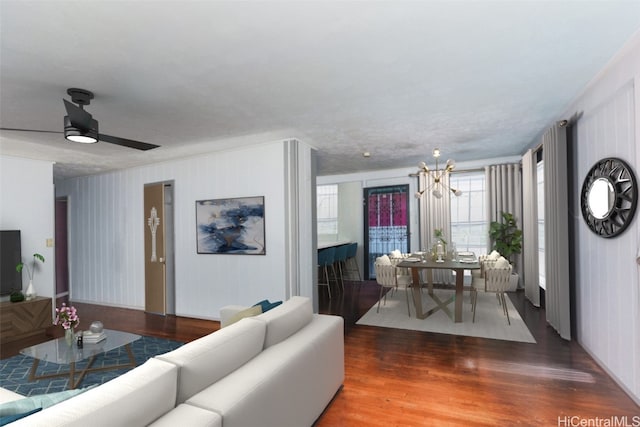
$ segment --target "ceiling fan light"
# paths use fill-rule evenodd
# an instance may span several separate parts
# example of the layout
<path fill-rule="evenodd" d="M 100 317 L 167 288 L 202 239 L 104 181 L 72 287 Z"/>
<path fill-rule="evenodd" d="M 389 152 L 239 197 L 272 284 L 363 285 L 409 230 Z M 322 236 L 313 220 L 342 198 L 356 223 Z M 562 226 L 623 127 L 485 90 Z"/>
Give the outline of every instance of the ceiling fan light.
<path fill-rule="evenodd" d="M 72 125 L 68 116 L 64 116 L 64 131 L 65 139 L 73 142 L 89 144 L 98 142 L 98 138 L 97 121 L 91 120 L 93 128 L 85 131 L 76 127 Z"/>
<path fill-rule="evenodd" d="M 74 142 L 81 143 L 89 144 L 99 142 L 94 138 L 89 136 L 81 135 L 66 135 L 65 138 L 70 141 Z"/>

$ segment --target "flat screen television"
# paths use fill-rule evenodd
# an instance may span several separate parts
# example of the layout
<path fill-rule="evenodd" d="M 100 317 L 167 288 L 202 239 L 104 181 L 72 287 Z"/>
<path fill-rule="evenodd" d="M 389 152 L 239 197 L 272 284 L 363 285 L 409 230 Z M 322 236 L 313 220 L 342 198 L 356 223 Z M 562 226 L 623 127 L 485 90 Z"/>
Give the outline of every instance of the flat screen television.
<path fill-rule="evenodd" d="M 0 230 L 0 296 L 8 295 L 15 290 L 22 290 L 22 274 L 16 271 L 17 264 L 21 262 L 21 239 L 19 230 Z"/>

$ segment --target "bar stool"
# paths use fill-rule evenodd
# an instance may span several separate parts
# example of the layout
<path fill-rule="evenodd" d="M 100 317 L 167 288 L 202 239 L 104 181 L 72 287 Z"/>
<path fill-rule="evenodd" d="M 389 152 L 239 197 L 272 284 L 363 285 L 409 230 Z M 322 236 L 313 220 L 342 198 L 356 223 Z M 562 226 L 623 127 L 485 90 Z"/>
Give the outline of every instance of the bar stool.
<path fill-rule="evenodd" d="M 329 268 L 333 271 L 334 279 L 336 276 L 334 265 L 335 256 L 336 248 L 334 247 L 318 250 L 318 266 L 320 270 L 318 276 L 318 286 L 327 286 L 329 299 L 331 299 Z M 327 282 L 321 282 L 321 272 L 325 273 L 324 274 L 324 278 Z"/>
<path fill-rule="evenodd" d="M 344 290 L 343 265 L 346 263 L 348 250 L 348 245 L 347 244 L 343 245 L 335 247 L 335 254 L 334 263 L 337 268 L 339 275 L 341 287 L 344 293 Z"/>
<path fill-rule="evenodd" d="M 357 250 L 358 244 L 356 242 L 345 245 L 347 246 L 347 258 L 345 264 L 345 268 L 346 272 L 354 271 L 357 275 L 359 281 L 363 281 L 359 271 L 359 267 L 357 261 Z M 353 267 L 355 264 L 355 268 Z"/>

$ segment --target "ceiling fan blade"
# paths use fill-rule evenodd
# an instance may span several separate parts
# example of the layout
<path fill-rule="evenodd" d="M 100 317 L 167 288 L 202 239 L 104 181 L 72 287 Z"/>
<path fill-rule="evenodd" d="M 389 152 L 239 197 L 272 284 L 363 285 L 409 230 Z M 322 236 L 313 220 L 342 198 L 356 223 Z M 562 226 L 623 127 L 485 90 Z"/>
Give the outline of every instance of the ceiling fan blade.
<path fill-rule="evenodd" d="M 92 115 L 83 109 L 70 102 L 65 99 L 63 99 L 69 118 L 71 124 L 75 127 L 84 131 L 91 129 Z"/>
<path fill-rule="evenodd" d="M 98 137 L 99 141 L 110 143 L 127 147 L 145 151 L 148 150 L 160 147 L 160 146 L 152 144 L 136 141 L 124 138 L 121 138 L 103 134 L 99 134 Z"/>
<path fill-rule="evenodd" d="M 55 131 L 43 130 L 33 129 L 13 128 L 0 127 L 0 130 L 8 131 L 27 132 L 49 133 L 61 134 L 64 132 L 60 131 Z"/>

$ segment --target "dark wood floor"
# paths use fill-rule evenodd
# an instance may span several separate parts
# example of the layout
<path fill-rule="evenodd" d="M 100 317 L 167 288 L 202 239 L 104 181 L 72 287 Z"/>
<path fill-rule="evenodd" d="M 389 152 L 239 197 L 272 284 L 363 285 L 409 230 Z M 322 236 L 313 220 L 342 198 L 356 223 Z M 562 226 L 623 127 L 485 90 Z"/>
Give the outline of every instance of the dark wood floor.
<path fill-rule="evenodd" d="M 527 303 L 521 293 L 510 296 L 538 343 L 532 344 L 354 325 L 377 299 L 379 287 L 373 282 L 365 282 L 360 286 L 348 284 L 346 291 L 329 300 L 321 289 L 320 312 L 344 316 L 345 320 L 345 362 L 346 376 L 343 387 L 317 423 L 317 427 L 360 426 L 506 425 L 578 425 L 569 422 L 627 416 L 629 426 L 640 413 L 640 409 L 576 342 L 564 342 L 546 323 L 543 311 L 534 308 Z M 107 327 L 188 342 L 218 329 L 219 322 L 167 316 L 148 315 L 139 311 L 84 304 L 75 304 L 83 321 L 102 320 Z M 31 340 L 5 345 L 0 350 L 2 359 L 18 353 L 20 348 L 47 337 L 38 337 Z M 52 328 L 48 334 L 61 335 L 59 328 Z"/>

